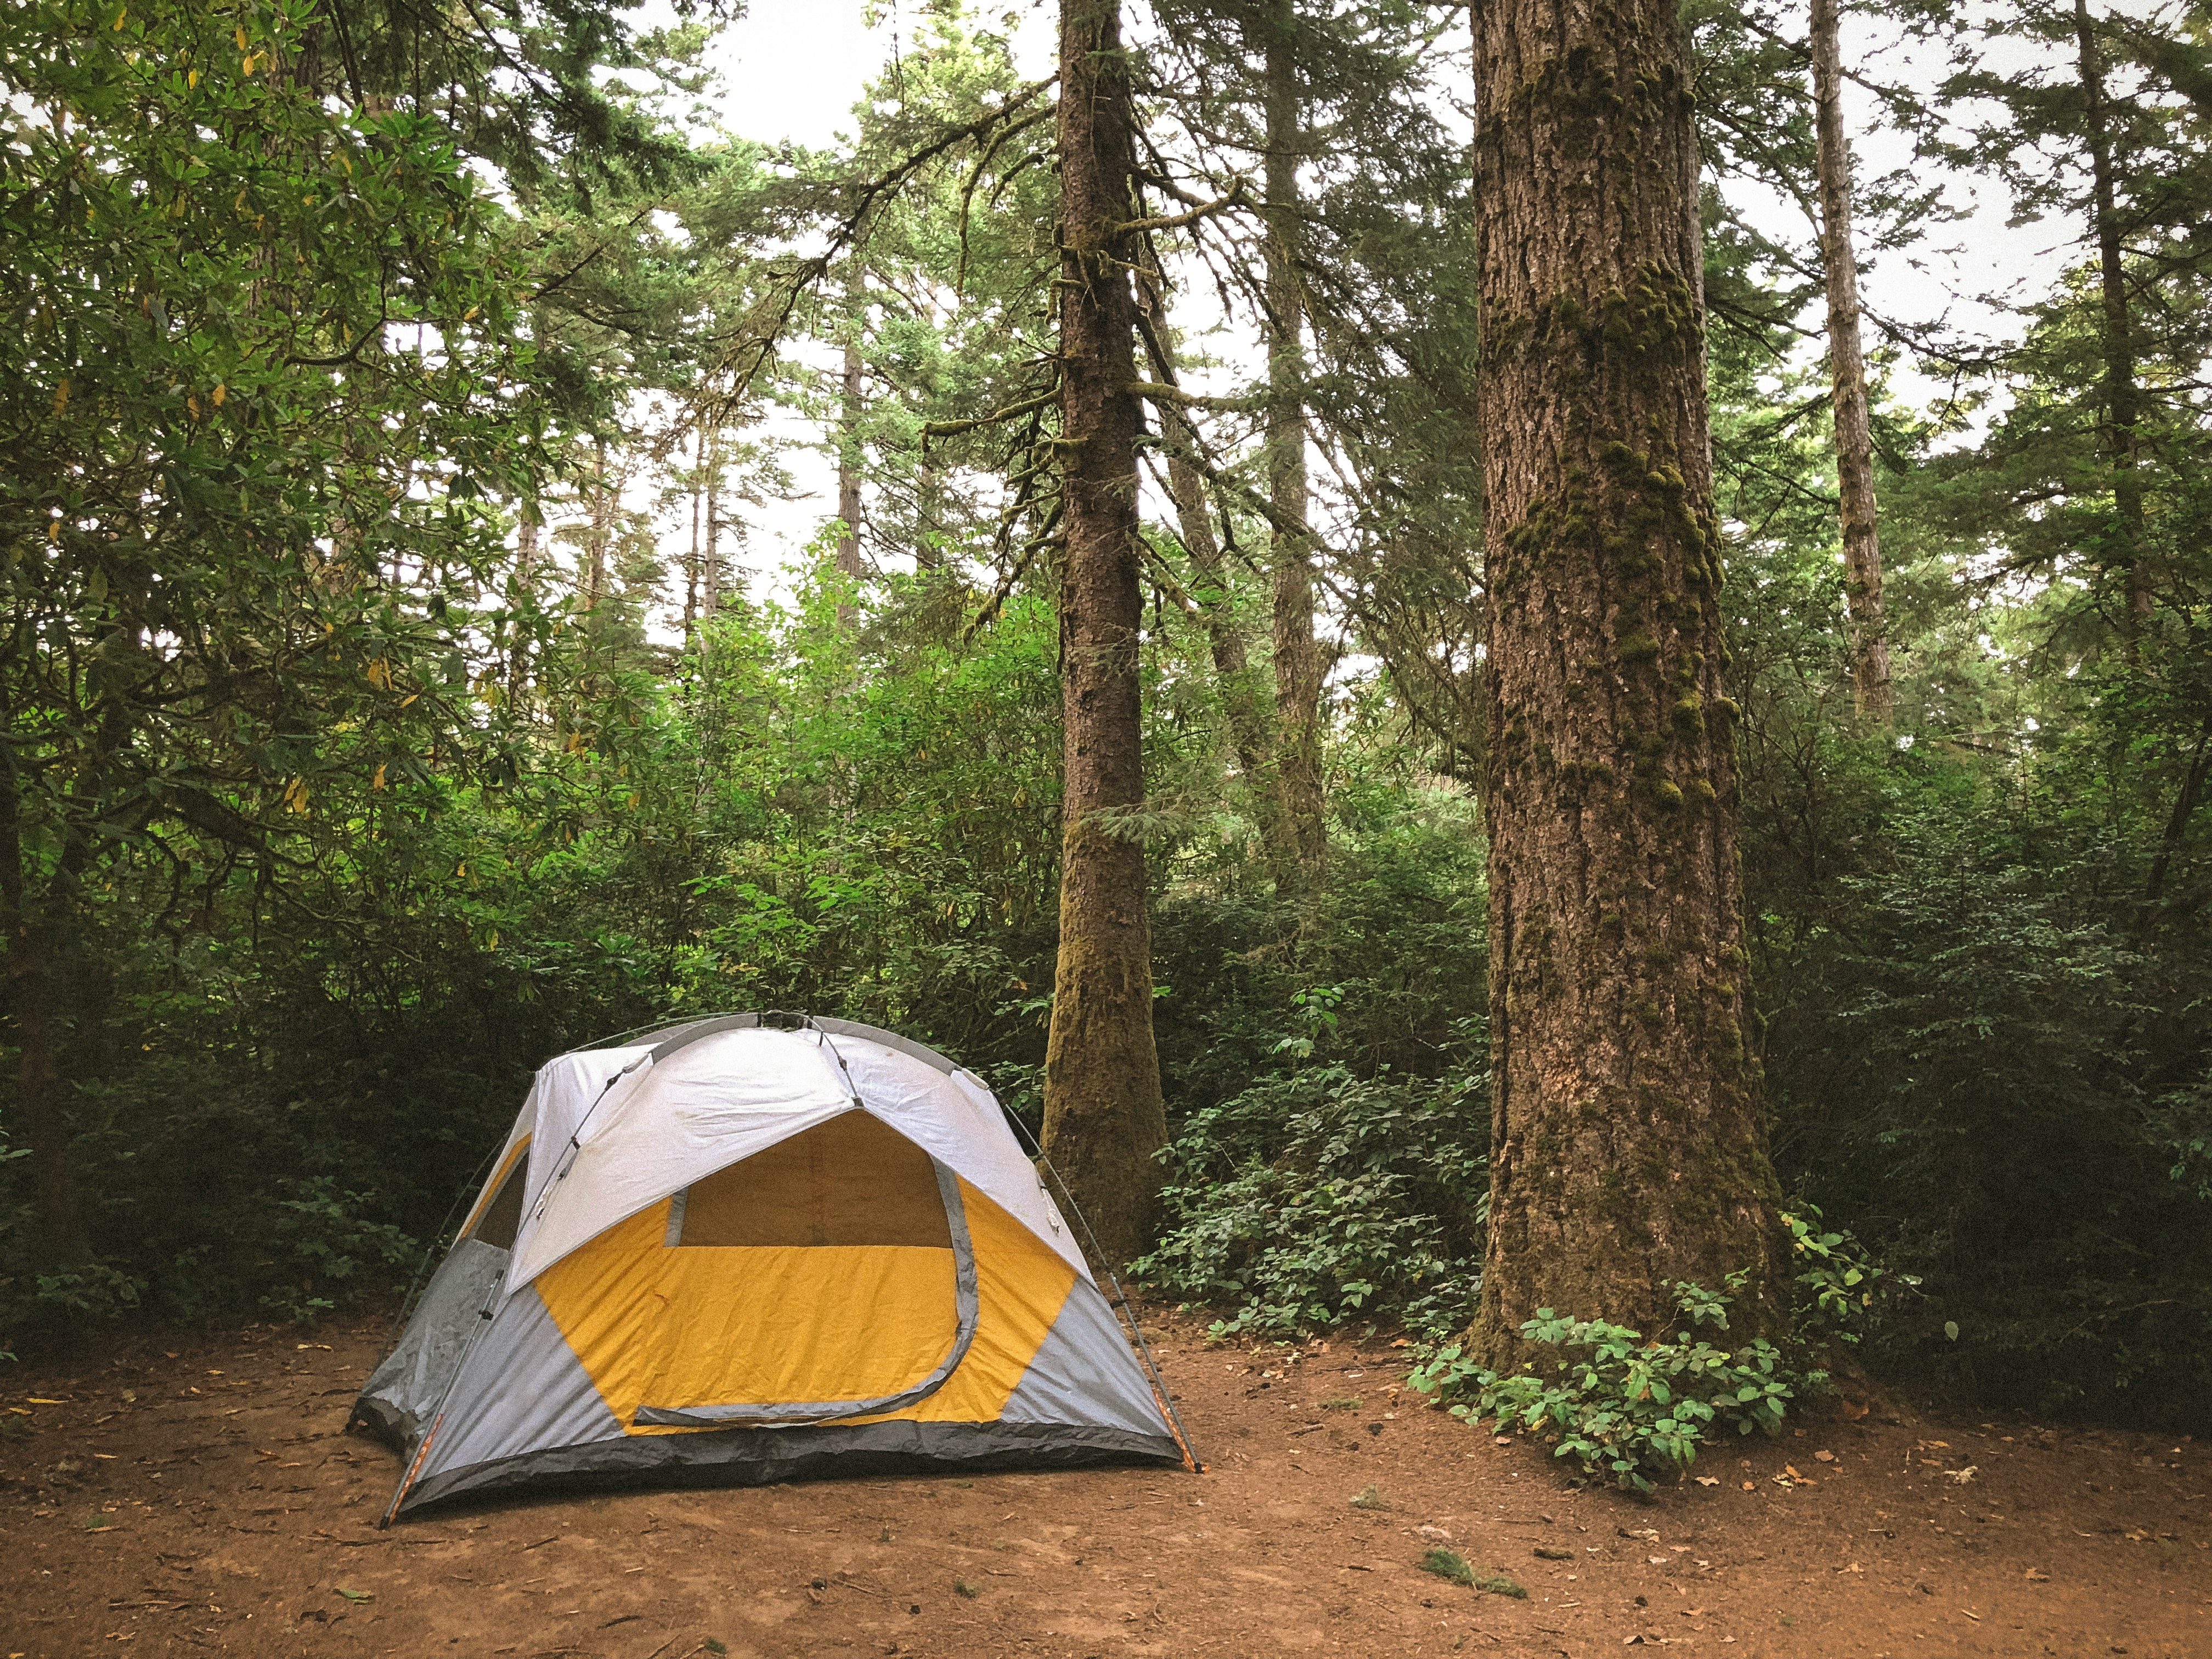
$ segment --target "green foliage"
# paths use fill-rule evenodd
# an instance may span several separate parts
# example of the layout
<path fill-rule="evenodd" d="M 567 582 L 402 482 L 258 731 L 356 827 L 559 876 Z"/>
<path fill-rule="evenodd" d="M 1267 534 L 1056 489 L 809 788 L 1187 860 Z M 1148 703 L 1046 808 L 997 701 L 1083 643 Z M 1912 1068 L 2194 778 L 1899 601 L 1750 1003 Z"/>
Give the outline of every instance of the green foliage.
<path fill-rule="evenodd" d="M 1867 1328 L 1880 1317 L 1880 1308 L 1898 1291 L 1916 1289 L 1920 1280 L 1911 1274 L 1893 1275 L 1876 1261 L 1850 1231 L 1826 1230 L 1821 1212 L 1812 1206 L 1800 1206 L 1802 1214 L 1785 1212 L 1781 1218 L 1788 1234 L 1796 1284 L 1801 1287 L 1800 1332 L 1818 1340 L 1832 1337 L 1848 1344 L 1858 1344 Z"/>
<path fill-rule="evenodd" d="M 1480 1078 L 1459 1072 L 1431 1080 L 1389 1073 L 1360 1079 L 1340 1066 L 1322 1066 L 1258 1082 L 1229 1100 L 1190 1114 L 1168 1153 L 1173 1172 L 1164 1196 L 1168 1218 L 1158 1248 L 1131 1266 L 1136 1278 L 1163 1293 L 1234 1308 L 1214 1331 L 1285 1338 L 1357 1317 L 1397 1317 L 1416 1330 L 1436 1333 L 1463 1319 L 1472 1304 L 1479 1257 L 1487 1099 Z"/>
<path fill-rule="evenodd" d="M 374 1202 L 374 1194 L 340 1190 L 332 1176 L 320 1176 L 304 1181 L 281 1181 L 265 1243 L 276 1259 L 271 1265 L 300 1274 L 296 1281 L 281 1278 L 273 1290 L 259 1297 L 259 1306 L 305 1324 L 363 1291 L 390 1291 L 400 1287 L 408 1273 L 422 1266 L 423 1249 L 398 1226 L 364 1219 L 362 1212 Z"/>
<path fill-rule="evenodd" d="M 1650 1335 L 1601 1320 L 1577 1319 L 1545 1308 L 1520 1328 L 1525 1342 L 1557 1352 L 1546 1376 L 1534 1360 L 1511 1375 L 1480 1368 L 1453 1345 L 1425 1361 L 1408 1378 L 1412 1386 L 1449 1401 L 1452 1414 L 1470 1419 L 1495 1419 L 1553 1443 L 1556 1456 L 1574 1458 L 1584 1474 L 1639 1492 L 1652 1490 L 1655 1476 L 1686 1472 L 1696 1461 L 1698 1446 L 1722 1431 L 1776 1432 L 1790 1401 L 1825 1383 L 1824 1372 L 1796 1373 L 1776 1346 L 1761 1337 L 1736 1347 L 1717 1347 L 1699 1328 L 1725 1334 L 1730 1297 L 1682 1282 L 1672 1286 L 1682 1322 Z"/>
<path fill-rule="evenodd" d="M 1465 1587 L 1514 1599 L 1528 1600 L 1528 1589 L 1505 1573 L 1478 1573 L 1462 1554 L 1438 1545 L 1426 1549 L 1418 1565 L 1420 1570 Z"/>

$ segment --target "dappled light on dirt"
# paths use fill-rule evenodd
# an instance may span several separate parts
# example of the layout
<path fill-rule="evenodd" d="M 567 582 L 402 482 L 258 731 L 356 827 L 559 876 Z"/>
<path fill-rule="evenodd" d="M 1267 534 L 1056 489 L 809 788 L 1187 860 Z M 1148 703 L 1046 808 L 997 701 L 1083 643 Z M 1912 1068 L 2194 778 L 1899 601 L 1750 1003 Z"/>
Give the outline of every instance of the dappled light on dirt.
<path fill-rule="evenodd" d="M 1685 1483 L 1646 1499 L 1572 1488 L 1541 1449 L 1474 1431 L 1403 1390 L 1404 1351 L 1339 1339 L 1297 1349 L 1209 1346 L 1196 1320 L 1155 1316 L 1160 1358 L 1210 1473 L 1123 1469 L 632 1492 L 437 1509 L 380 1533 L 373 1523 L 398 1472 L 391 1455 L 341 1430 L 387 1328 L 380 1321 L 126 1343 L 11 1377 L 0 1462 L 0 1653 L 37 1659 L 154 1652 L 700 1659 L 699 1656 L 1251 1655 L 1279 1653 L 1587 1655 L 1636 1645 L 1735 1656 L 2042 1655 L 2198 1659 L 2212 1625 L 2212 1462 L 2196 1443 L 2027 1424 L 1922 1421 L 1886 1404 L 1809 1415 L 1803 1431 L 1713 1449 Z"/>

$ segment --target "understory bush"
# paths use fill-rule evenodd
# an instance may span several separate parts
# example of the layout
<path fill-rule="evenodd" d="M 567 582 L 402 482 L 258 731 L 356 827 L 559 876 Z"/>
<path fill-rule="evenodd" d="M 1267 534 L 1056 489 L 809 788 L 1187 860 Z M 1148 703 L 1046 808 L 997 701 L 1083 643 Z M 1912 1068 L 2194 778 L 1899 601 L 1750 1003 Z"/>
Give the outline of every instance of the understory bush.
<path fill-rule="evenodd" d="M 1475 1298 L 1486 1186 L 1487 1097 L 1483 1079 L 1462 1069 L 1431 1079 L 1389 1072 L 1362 1079 L 1338 1064 L 1263 1079 L 1228 1100 L 1191 1115 L 1170 1149 L 1164 1233 L 1157 1249 L 1132 1265 L 1139 1281 L 1163 1293 L 1234 1309 L 1214 1326 L 1216 1333 L 1285 1338 L 1360 1316 L 1398 1318 L 1421 1334 L 1440 1334 L 1464 1320 Z"/>
<path fill-rule="evenodd" d="M 1601 1320 L 1580 1319 L 1545 1308 L 1520 1328 L 1524 1341 L 1553 1351 L 1557 1357 L 1506 1375 L 1478 1366 L 1455 1344 L 1433 1355 L 1411 1375 L 1412 1387 L 1440 1396 L 1456 1417 L 1513 1425 L 1554 1445 L 1555 1456 L 1576 1458 L 1584 1475 L 1641 1492 L 1652 1490 L 1655 1476 L 1686 1472 L 1695 1462 L 1698 1446 L 1721 1431 L 1776 1432 L 1791 1401 L 1826 1384 L 1824 1371 L 1797 1372 L 1782 1350 L 1763 1338 L 1722 1348 L 1705 1334 L 1726 1334 L 1731 1296 L 1684 1281 L 1672 1285 L 1680 1318 L 1650 1335 Z"/>

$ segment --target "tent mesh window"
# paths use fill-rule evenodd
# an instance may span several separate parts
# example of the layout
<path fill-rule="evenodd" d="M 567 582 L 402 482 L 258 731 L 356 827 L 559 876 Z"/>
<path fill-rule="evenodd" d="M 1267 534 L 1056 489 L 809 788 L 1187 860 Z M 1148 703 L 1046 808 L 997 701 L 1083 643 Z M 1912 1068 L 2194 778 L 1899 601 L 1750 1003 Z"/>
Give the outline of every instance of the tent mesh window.
<path fill-rule="evenodd" d="M 496 1249 L 511 1250 L 514 1245 L 521 1218 L 528 1159 L 526 1156 L 514 1155 L 496 1194 L 484 1207 L 466 1236 Z"/>
<path fill-rule="evenodd" d="M 672 1207 L 668 1243 L 690 1247 L 879 1246 L 951 1249 L 950 1224 L 931 1159 L 926 1152 L 866 1112 L 849 1111 L 690 1185 Z"/>

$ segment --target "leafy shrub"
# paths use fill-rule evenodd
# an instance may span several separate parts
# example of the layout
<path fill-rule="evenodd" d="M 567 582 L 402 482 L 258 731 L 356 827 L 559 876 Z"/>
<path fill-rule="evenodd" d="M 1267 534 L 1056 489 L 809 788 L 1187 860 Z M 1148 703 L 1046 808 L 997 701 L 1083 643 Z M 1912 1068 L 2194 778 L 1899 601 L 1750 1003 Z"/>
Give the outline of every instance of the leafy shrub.
<path fill-rule="evenodd" d="M 1357 1315 L 1398 1316 L 1422 1333 L 1440 1334 L 1463 1320 L 1474 1300 L 1486 1174 L 1487 1103 L 1481 1079 L 1462 1071 L 1435 1080 L 1385 1073 L 1363 1079 L 1334 1064 L 1261 1079 L 1226 1102 L 1192 1115 L 1168 1152 L 1174 1171 L 1164 1196 L 1167 1221 L 1158 1248 L 1131 1267 L 1139 1281 L 1168 1294 L 1236 1308 L 1214 1330 L 1276 1337 L 1334 1326 Z M 1326 1002 L 1302 1004 L 1318 1018 Z"/>
<path fill-rule="evenodd" d="M 374 1194 L 340 1190 L 331 1176 L 280 1182 L 283 1195 L 273 1206 L 270 1247 L 278 1253 L 276 1264 L 298 1276 L 283 1278 L 258 1299 L 261 1306 L 298 1323 L 308 1323 L 355 1294 L 392 1287 L 421 1261 L 423 1249 L 398 1227 L 363 1218 L 362 1212 L 374 1203 Z"/>
<path fill-rule="evenodd" d="M 1510 1376 L 1480 1367 L 1455 1346 L 1443 1349 L 1413 1371 L 1411 1386 L 1443 1398 L 1472 1394 L 1449 1407 L 1455 1416 L 1514 1424 L 1555 1445 L 1555 1455 L 1577 1458 L 1583 1473 L 1638 1492 L 1652 1489 L 1654 1475 L 1685 1472 L 1696 1460 L 1698 1446 L 1718 1427 L 1775 1432 L 1791 1399 L 1825 1382 L 1825 1373 L 1795 1374 L 1777 1346 L 1760 1338 L 1735 1349 L 1717 1347 L 1696 1328 L 1726 1333 L 1729 1297 L 1683 1281 L 1672 1286 L 1685 1327 L 1650 1336 L 1605 1321 L 1577 1319 L 1545 1308 L 1520 1328 L 1524 1340 L 1557 1352 L 1547 1377 L 1533 1360 Z"/>

